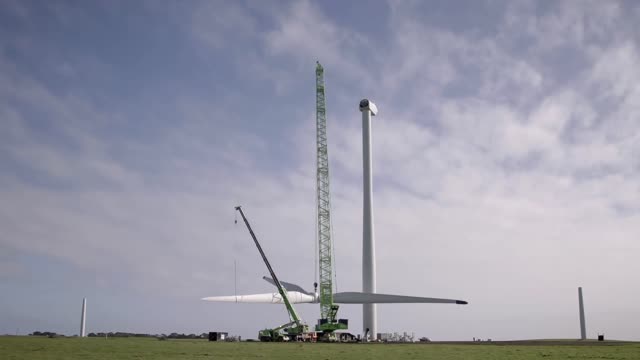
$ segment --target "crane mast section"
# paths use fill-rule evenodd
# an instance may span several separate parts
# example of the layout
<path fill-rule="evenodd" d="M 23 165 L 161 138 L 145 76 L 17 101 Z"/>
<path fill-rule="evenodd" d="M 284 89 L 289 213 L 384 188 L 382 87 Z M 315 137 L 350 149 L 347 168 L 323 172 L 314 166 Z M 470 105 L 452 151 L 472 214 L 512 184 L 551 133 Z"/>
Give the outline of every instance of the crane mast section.
<path fill-rule="evenodd" d="M 332 251 L 330 205 L 330 186 L 327 141 L 326 109 L 323 67 L 317 62 L 316 73 L 316 117 L 317 151 L 317 212 L 319 264 L 319 297 L 321 309 L 321 318 L 335 321 L 335 311 L 332 311 L 333 301 L 332 266 Z"/>

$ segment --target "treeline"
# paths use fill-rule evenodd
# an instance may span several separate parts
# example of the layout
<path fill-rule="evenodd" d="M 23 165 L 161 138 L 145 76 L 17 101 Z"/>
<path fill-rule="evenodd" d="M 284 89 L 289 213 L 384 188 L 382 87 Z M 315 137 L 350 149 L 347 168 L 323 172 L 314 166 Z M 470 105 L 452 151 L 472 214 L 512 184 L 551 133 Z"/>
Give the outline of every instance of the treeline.
<path fill-rule="evenodd" d="M 153 338 L 176 339 L 208 339 L 208 333 L 196 334 L 170 333 L 172 334 L 150 334 L 140 333 L 118 332 L 107 332 L 109 333 L 100 332 L 96 333 L 92 332 L 87 335 L 89 337 L 119 337 L 123 338 L 132 337 L 148 337 Z M 53 332 L 43 331 L 36 331 L 28 335 L 33 336 L 61 337 L 66 335 L 64 335 Z"/>
<path fill-rule="evenodd" d="M 172 334 L 150 334 L 138 333 L 118 332 L 114 332 L 104 333 L 98 332 L 100 333 L 89 333 L 87 337 L 151 337 L 156 338 L 179 339 L 208 339 L 208 333 L 196 334 L 170 333 Z"/>
<path fill-rule="evenodd" d="M 50 332 L 46 331 L 44 332 L 36 331 L 28 335 L 31 336 L 43 336 L 52 337 L 65 336 L 54 332 Z"/>

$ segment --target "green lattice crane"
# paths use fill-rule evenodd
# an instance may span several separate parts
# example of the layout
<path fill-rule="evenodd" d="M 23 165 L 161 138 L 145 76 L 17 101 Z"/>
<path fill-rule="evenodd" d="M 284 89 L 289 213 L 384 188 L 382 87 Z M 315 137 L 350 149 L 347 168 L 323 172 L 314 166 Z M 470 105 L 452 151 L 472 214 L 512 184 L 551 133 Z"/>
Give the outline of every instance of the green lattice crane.
<path fill-rule="evenodd" d="M 339 306 L 333 302 L 332 255 L 331 223 L 330 206 L 330 187 L 327 142 L 326 108 L 325 97 L 324 72 L 323 67 L 317 61 L 316 72 L 316 114 L 317 148 L 317 215 L 319 280 L 319 297 L 321 318 L 316 326 L 316 330 L 331 335 L 333 331 L 348 328 L 348 322 L 344 319 L 337 320 L 336 316 Z"/>

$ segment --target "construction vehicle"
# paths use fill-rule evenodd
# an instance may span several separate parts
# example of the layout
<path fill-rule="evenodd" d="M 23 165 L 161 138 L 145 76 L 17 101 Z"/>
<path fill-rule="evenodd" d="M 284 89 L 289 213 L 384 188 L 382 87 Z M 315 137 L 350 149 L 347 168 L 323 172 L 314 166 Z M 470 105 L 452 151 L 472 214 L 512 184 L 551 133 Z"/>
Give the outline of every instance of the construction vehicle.
<path fill-rule="evenodd" d="M 258 336 L 260 341 L 268 342 L 273 341 L 288 341 L 292 340 L 299 341 L 313 341 L 315 338 L 315 334 L 310 333 L 308 325 L 304 323 L 292 305 L 287 294 L 287 290 L 283 287 L 268 260 L 243 211 L 240 205 L 234 208 L 240 213 L 249 232 L 261 256 L 282 299 L 289 315 L 290 321 L 287 323 L 272 329 L 264 329 L 260 331 Z"/>
<path fill-rule="evenodd" d="M 338 305 L 334 303 L 333 292 L 333 270 L 332 255 L 330 189 L 327 141 L 326 107 L 325 98 L 324 70 L 321 64 L 317 61 L 316 72 L 316 124 L 317 146 L 317 169 L 316 173 L 317 183 L 317 221 L 319 280 L 319 289 L 320 317 L 315 329 L 322 334 L 320 339 L 324 341 L 338 341 L 334 331 L 339 330 L 347 330 L 349 321 L 345 319 L 337 319 Z"/>

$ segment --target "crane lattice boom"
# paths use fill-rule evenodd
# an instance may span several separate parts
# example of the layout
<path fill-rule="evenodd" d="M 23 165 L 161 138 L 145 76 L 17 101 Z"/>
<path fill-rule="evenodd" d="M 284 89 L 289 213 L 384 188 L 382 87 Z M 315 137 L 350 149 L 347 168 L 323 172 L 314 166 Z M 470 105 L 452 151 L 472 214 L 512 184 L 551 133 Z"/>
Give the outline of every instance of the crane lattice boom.
<path fill-rule="evenodd" d="M 328 160 L 325 92 L 323 68 L 318 61 L 316 69 L 316 116 L 317 150 L 317 221 L 319 260 L 319 299 L 321 311 L 321 317 L 315 331 L 321 331 L 324 335 L 324 340 L 329 341 L 335 340 L 334 331 L 348 329 L 348 319 L 336 319 L 339 306 L 334 303 L 332 268 L 332 246 L 331 231 L 329 167 Z"/>
<path fill-rule="evenodd" d="M 317 214 L 318 218 L 317 225 L 319 248 L 319 293 L 321 308 L 321 319 L 331 319 L 331 308 L 333 304 L 332 263 L 331 223 L 330 212 L 330 189 L 328 160 L 325 94 L 323 68 L 318 61 L 316 69 L 316 113 L 317 147 Z"/>

